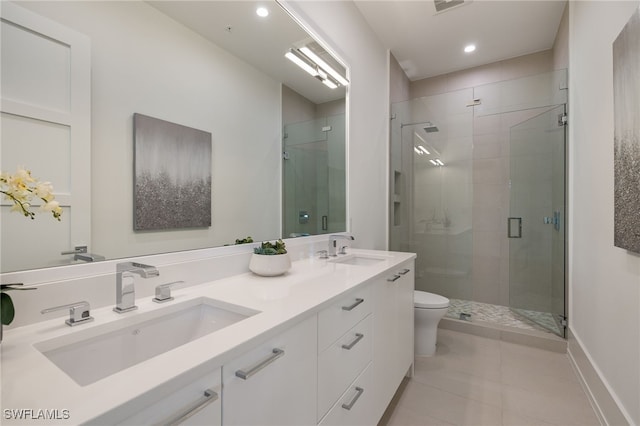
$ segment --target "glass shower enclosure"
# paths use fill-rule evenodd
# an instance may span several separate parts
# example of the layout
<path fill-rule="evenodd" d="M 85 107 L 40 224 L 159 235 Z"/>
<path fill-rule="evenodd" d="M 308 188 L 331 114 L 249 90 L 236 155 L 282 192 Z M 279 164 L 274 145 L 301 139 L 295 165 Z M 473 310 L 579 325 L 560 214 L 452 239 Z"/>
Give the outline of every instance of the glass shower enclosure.
<path fill-rule="evenodd" d="M 504 81 L 392 104 L 391 151 L 390 249 L 417 253 L 416 270 L 416 289 L 440 294 L 450 299 L 449 317 L 465 320 L 495 322 L 508 326 L 516 323 L 545 329 L 563 337 L 566 317 L 565 293 L 565 141 L 566 69 L 518 79 Z"/>
<path fill-rule="evenodd" d="M 337 114 L 306 121 L 285 125 L 283 135 L 283 236 L 294 237 L 319 234 L 341 232 L 346 230 L 345 118 L 345 114 Z"/>
<path fill-rule="evenodd" d="M 472 95 L 472 89 L 468 89 L 399 103 L 392 106 L 392 125 L 393 139 L 399 143 L 392 143 L 392 209 L 390 213 L 393 218 L 390 237 L 391 249 L 417 253 L 416 268 L 416 289 L 440 294 L 464 304 L 472 299 L 472 252 L 473 248 L 472 219 L 473 188 L 472 181 L 473 123 L 473 110 L 465 106 Z M 460 308 L 466 312 L 469 308 Z"/>

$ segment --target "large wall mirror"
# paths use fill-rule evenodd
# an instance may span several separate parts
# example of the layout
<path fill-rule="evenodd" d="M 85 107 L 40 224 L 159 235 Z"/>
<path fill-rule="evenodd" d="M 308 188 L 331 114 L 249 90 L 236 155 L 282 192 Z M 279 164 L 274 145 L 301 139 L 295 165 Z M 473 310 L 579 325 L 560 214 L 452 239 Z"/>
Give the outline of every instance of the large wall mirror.
<path fill-rule="evenodd" d="M 86 262 L 93 255 L 94 260 L 119 258 L 221 246 L 250 235 L 256 241 L 346 231 L 345 180 L 345 125 L 346 68 L 310 36 L 275 1 L 15 1 L 14 7 L 53 25 L 40 33 L 14 22 L 6 1 L 2 4 L 2 119 L 1 172 L 14 172 L 19 165 L 31 170 L 34 177 L 51 182 L 63 210 L 61 223 L 34 207 L 35 221 L 10 211 L 13 202 L 3 199 L 0 217 L 2 230 L 1 273 Z M 134 231 L 134 113 L 205 132 L 211 134 L 211 226 Z M 90 135 L 82 141 L 55 119 L 67 107 L 77 106 L 73 85 L 84 78 L 72 61 L 83 55 L 55 37 L 61 27 L 86 38 L 90 68 L 86 75 L 90 106 L 79 113 L 90 126 Z M 87 255 L 60 254 L 87 245 Z M 333 77 L 316 63 L 321 62 L 337 71 L 338 76 Z M 259 6 L 267 9 L 267 17 L 256 14 Z M 58 95 L 62 100 L 56 104 L 49 101 Z M 166 157 L 158 164 L 174 162 Z"/>

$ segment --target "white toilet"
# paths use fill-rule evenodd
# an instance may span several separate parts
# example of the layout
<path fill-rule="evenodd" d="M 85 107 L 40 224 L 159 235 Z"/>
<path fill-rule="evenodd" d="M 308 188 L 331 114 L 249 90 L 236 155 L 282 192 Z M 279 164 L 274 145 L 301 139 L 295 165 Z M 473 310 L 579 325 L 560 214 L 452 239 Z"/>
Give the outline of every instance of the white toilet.
<path fill-rule="evenodd" d="M 438 324 L 441 319 L 447 312 L 449 305 L 449 299 L 436 294 L 414 290 L 415 332 L 415 354 L 418 356 L 433 356 L 436 350 L 437 330 Z"/>

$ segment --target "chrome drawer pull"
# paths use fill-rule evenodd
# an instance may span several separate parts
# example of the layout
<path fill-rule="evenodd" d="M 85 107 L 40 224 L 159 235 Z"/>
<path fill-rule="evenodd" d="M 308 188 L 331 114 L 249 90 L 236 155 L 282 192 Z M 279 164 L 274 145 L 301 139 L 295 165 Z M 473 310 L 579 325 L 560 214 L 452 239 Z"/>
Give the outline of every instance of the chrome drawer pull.
<path fill-rule="evenodd" d="M 238 377 L 244 380 L 246 380 L 261 370 L 281 357 L 285 354 L 284 350 L 278 348 L 274 348 L 271 355 L 267 358 L 249 369 L 248 371 L 243 370 L 237 370 L 235 374 Z"/>
<path fill-rule="evenodd" d="M 188 406 L 179 414 L 163 422 L 163 424 L 172 426 L 180 424 L 202 410 L 210 404 L 218 400 L 218 394 L 210 389 L 206 389 L 204 392 L 204 397 L 192 404 Z"/>
<path fill-rule="evenodd" d="M 349 306 L 344 306 L 343 305 L 342 310 L 349 311 L 353 310 L 353 309 L 365 301 L 361 298 L 356 298 L 356 302 Z"/>
<path fill-rule="evenodd" d="M 401 278 L 401 276 L 396 274 L 397 275 L 394 275 L 390 278 L 387 279 L 388 282 L 394 282 L 400 278 Z"/>
<path fill-rule="evenodd" d="M 349 404 L 342 404 L 342 408 L 346 409 L 347 410 L 351 410 L 364 391 L 364 389 L 359 387 L 355 387 L 356 393 L 355 397 L 352 400 Z"/>
<path fill-rule="evenodd" d="M 342 347 L 343 349 L 350 350 L 364 337 L 364 335 L 360 333 L 357 333 L 355 334 L 356 338 L 349 344 L 343 344 Z"/>
<path fill-rule="evenodd" d="M 404 275 L 410 272 L 410 269 L 404 269 L 400 271 L 399 270 L 399 274 Z"/>

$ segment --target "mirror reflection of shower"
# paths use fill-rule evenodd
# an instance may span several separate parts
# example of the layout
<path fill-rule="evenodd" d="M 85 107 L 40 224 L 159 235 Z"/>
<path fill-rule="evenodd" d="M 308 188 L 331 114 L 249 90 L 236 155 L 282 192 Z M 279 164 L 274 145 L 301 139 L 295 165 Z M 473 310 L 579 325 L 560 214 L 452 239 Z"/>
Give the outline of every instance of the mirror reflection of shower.
<path fill-rule="evenodd" d="M 286 237 L 296 237 L 346 231 L 346 123 L 345 119 L 346 105 L 344 97 L 327 102 L 317 103 L 304 97 L 291 88 L 282 85 L 283 133 L 282 150 L 282 235 Z"/>
<path fill-rule="evenodd" d="M 346 203 L 339 197 L 345 197 L 345 114 L 336 114 L 296 123 L 291 123 L 284 126 L 283 149 L 283 235 L 293 237 L 340 232 L 346 230 Z"/>

